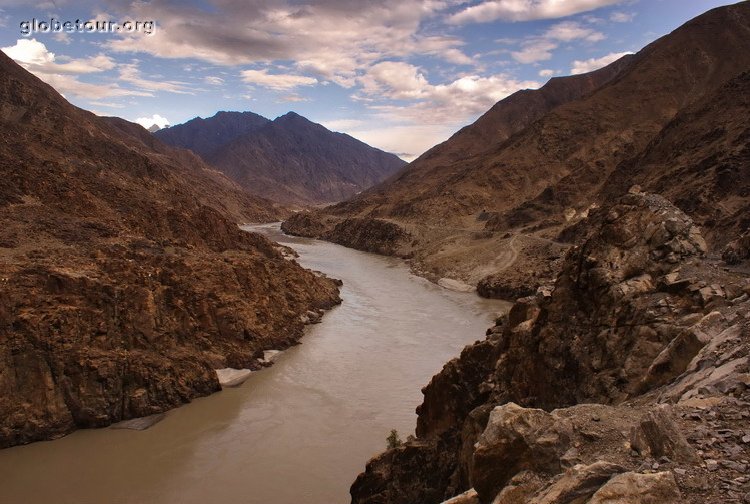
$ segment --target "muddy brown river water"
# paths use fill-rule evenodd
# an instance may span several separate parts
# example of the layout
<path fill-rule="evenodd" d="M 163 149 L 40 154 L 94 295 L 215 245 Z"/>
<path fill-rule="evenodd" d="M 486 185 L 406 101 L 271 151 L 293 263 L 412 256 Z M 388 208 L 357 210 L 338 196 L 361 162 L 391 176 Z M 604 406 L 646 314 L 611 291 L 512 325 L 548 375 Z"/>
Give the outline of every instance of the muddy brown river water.
<path fill-rule="evenodd" d="M 253 374 L 242 386 L 217 393 L 170 412 L 163 421 L 144 431 L 106 429 L 78 431 L 64 438 L 0 451 L 0 504 L 239 504 L 332 504 L 349 502 L 348 488 L 369 458 L 385 448 L 385 438 L 393 427 L 404 437 L 413 431 L 416 419 L 415 408 L 421 401 L 421 387 L 467 344 L 481 338 L 495 316 L 508 307 L 507 303 L 482 299 L 475 295 L 448 291 L 412 275 L 401 261 L 360 252 L 321 241 L 285 237 L 274 224 L 250 227 L 298 250 L 300 264 L 343 280 L 343 304 L 326 314 L 321 324 L 311 326 L 301 344 L 283 353 L 272 367 Z"/>

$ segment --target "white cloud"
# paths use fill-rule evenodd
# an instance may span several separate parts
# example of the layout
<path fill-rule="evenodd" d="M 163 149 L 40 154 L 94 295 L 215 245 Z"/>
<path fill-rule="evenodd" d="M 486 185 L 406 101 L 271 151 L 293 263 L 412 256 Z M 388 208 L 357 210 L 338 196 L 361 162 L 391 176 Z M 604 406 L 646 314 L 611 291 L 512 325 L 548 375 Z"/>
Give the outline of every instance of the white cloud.
<path fill-rule="evenodd" d="M 114 102 L 100 101 L 89 101 L 89 104 L 93 106 L 112 108 L 120 109 L 125 107 L 125 105 L 118 103 Z M 100 115 L 102 114 L 97 114 Z"/>
<path fill-rule="evenodd" d="M 584 26 L 577 22 L 571 21 L 564 21 L 556 24 L 552 26 L 544 33 L 543 37 L 560 41 L 567 42 L 580 39 L 590 42 L 597 42 L 602 40 L 606 37 L 601 33 L 590 28 Z"/>
<path fill-rule="evenodd" d="M 303 86 L 309 86 L 317 84 L 318 80 L 314 78 L 306 76 L 290 74 L 271 74 L 265 69 L 261 70 L 245 70 L 240 73 L 242 80 L 247 83 L 269 88 L 275 90 L 288 90 Z"/>
<path fill-rule="evenodd" d="M 33 39 L 19 39 L 14 46 L 3 47 L 2 51 L 26 69 L 34 74 L 62 94 L 96 100 L 106 98 L 126 96 L 153 96 L 148 92 L 123 88 L 115 83 L 101 83 L 93 84 L 79 80 L 75 75 L 95 73 L 113 69 L 117 64 L 109 57 L 102 54 L 95 56 L 74 60 L 66 57 L 58 57 L 47 49 L 45 45 Z"/>
<path fill-rule="evenodd" d="M 64 96 L 74 96 L 90 100 L 100 100 L 106 98 L 111 98 L 129 96 L 154 96 L 149 92 L 123 88 L 114 83 L 90 83 L 81 81 L 72 75 L 52 74 L 37 74 L 37 76 Z"/>
<path fill-rule="evenodd" d="M 276 101 L 276 103 L 294 103 L 301 102 L 310 101 L 310 99 L 296 94 L 289 94 L 279 97 Z"/>
<path fill-rule="evenodd" d="M 560 73 L 555 70 L 549 69 L 543 69 L 538 72 L 539 77 L 545 77 L 543 78 L 552 77 L 558 73 Z"/>
<path fill-rule="evenodd" d="M 119 52 L 143 52 L 163 58 L 195 58 L 221 65 L 256 65 L 260 68 L 281 61 L 293 61 L 293 70 L 284 73 L 316 79 L 320 82 L 333 82 L 345 87 L 352 87 L 364 69 L 382 60 L 405 59 L 413 55 L 430 56 L 461 65 L 475 65 L 476 61 L 462 52 L 463 40 L 454 36 L 431 36 L 422 31 L 423 22 L 437 15 L 453 4 L 455 0 L 376 0 L 365 2 L 345 2 L 341 0 L 326 0 L 305 5 L 284 4 L 280 2 L 249 3 L 239 0 L 224 0 L 214 3 L 212 10 L 202 10 L 196 7 L 169 2 L 129 2 L 128 17 L 160 20 L 160 29 L 148 37 L 124 35 L 108 42 L 108 46 Z"/>
<path fill-rule="evenodd" d="M 559 48 L 561 42 L 572 42 L 578 40 L 586 42 L 598 42 L 606 38 L 604 34 L 574 21 L 565 21 L 553 25 L 545 31 L 542 35 L 529 38 L 521 43 L 521 47 L 515 51 L 511 51 L 512 58 L 521 63 L 526 64 L 535 63 L 541 61 L 546 61 L 552 58 L 552 52 Z"/>
<path fill-rule="evenodd" d="M 574 60 L 570 73 L 574 75 L 578 74 L 587 73 L 603 67 L 615 61 L 628 54 L 633 54 L 629 52 L 622 52 L 618 53 L 611 53 L 599 58 L 593 58 L 586 60 Z"/>
<path fill-rule="evenodd" d="M 376 95 L 387 92 L 389 98 L 399 100 L 420 98 L 422 94 L 429 85 L 425 77 L 416 66 L 403 62 L 385 61 L 372 66 L 359 81 L 365 94 Z"/>
<path fill-rule="evenodd" d="M 221 85 L 224 83 L 224 79 L 221 78 L 217 76 L 207 76 L 204 78 L 204 82 L 211 85 Z"/>
<path fill-rule="evenodd" d="M 70 34 L 63 32 L 59 32 L 61 33 L 56 33 L 51 37 L 57 41 L 66 45 L 68 45 L 71 43 L 71 39 Z"/>
<path fill-rule="evenodd" d="M 134 121 L 147 129 L 156 124 L 159 128 L 163 128 L 169 125 L 170 123 L 166 118 L 158 114 L 154 114 L 150 117 L 139 117 Z"/>
<path fill-rule="evenodd" d="M 164 91 L 179 94 L 194 94 L 189 89 L 187 83 L 178 81 L 162 80 L 150 80 L 142 77 L 137 63 L 130 63 L 126 64 L 121 64 L 119 68 L 119 79 L 124 82 L 128 82 L 138 88 L 149 91 Z"/>
<path fill-rule="evenodd" d="M 613 12 L 610 16 L 610 21 L 621 23 L 631 22 L 637 14 L 633 12 L 629 13 L 617 11 L 618 12 Z"/>
<path fill-rule="evenodd" d="M 511 56 L 517 61 L 524 64 L 528 64 L 548 60 L 552 58 L 552 51 L 558 48 L 558 44 L 548 40 L 540 39 L 538 40 L 530 41 L 523 44 L 520 50 L 511 52 Z"/>
<path fill-rule="evenodd" d="M 411 161 L 430 148 L 450 137 L 456 130 L 456 125 L 390 125 L 386 128 L 372 128 L 352 129 L 347 131 L 348 134 L 368 144 L 389 152 L 395 153 L 407 161 Z"/>
<path fill-rule="evenodd" d="M 1 48 L 7 55 L 32 72 L 41 73 L 79 74 L 99 72 L 109 70 L 115 67 L 115 63 L 110 57 L 103 54 L 75 60 L 67 57 L 56 57 L 55 53 L 50 52 L 44 44 L 32 38 L 33 39 L 19 39 L 14 46 L 5 47 Z"/>
<path fill-rule="evenodd" d="M 347 131 L 365 125 L 367 122 L 360 119 L 343 118 L 345 119 L 337 119 L 325 121 L 321 121 L 320 124 L 332 131 Z"/>
<path fill-rule="evenodd" d="M 420 68 L 407 63 L 387 61 L 375 65 L 358 81 L 362 86 L 362 93 L 354 97 L 365 102 L 367 107 L 378 114 L 383 119 L 389 121 L 438 125 L 443 124 L 462 125 L 474 116 L 485 111 L 496 102 L 521 89 L 538 87 L 540 83 L 533 81 L 519 81 L 505 74 L 486 76 L 467 74 L 446 83 L 432 84 Z M 396 104 L 388 102 L 394 100 L 400 101 L 409 100 L 411 104 Z"/>
<path fill-rule="evenodd" d="M 494 21 L 500 19 L 508 21 L 526 21 L 542 19 L 551 19 L 560 18 L 614 4 L 619 3 L 624 0 L 493 0 L 482 2 L 476 5 L 469 6 L 448 18 L 448 22 L 454 24 L 482 23 Z"/>
<path fill-rule="evenodd" d="M 446 50 L 441 53 L 442 58 L 447 61 L 451 63 L 462 65 L 472 65 L 475 61 L 460 50 L 455 48 L 451 48 Z"/>
<path fill-rule="evenodd" d="M 19 39 L 14 46 L 3 47 L 2 50 L 10 57 L 19 63 L 26 64 L 42 65 L 54 62 L 54 53 L 49 52 L 44 44 L 39 42 L 35 39 Z"/>

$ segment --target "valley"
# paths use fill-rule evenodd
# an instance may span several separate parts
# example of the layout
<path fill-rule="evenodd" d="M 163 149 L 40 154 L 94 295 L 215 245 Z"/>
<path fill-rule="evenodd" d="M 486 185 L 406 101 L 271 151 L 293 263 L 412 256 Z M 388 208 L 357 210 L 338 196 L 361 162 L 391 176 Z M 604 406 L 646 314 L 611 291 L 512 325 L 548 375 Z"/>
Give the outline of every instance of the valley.
<path fill-rule="evenodd" d="M 0 489 L 0 501 L 93 504 L 103 500 L 126 503 L 161 502 L 186 503 L 241 499 L 250 494 L 255 502 L 343 502 L 363 460 L 384 448 L 388 431 L 396 428 L 404 439 L 414 428 L 414 410 L 422 398 L 417 384 L 424 383 L 465 345 L 474 341 L 510 304 L 469 295 L 449 292 L 408 273 L 408 269 L 396 259 L 385 258 L 318 241 L 286 237 L 273 225 L 246 227 L 297 250 L 301 265 L 343 280 L 341 294 L 344 302 L 307 329 L 301 343 L 280 355 L 272 367 L 254 372 L 247 382 L 168 413 L 165 419 L 145 431 L 103 429 L 80 431 L 51 443 L 39 443 L 0 451 L 0 469 L 5 477 Z M 286 484 L 292 474 L 296 484 Z"/>
<path fill-rule="evenodd" d="M 112 2 L 113 12 L 150 22 L 156 33 L 24 33 L 0 49 L 0 474 L 0 502 L 11 504 L 187 503 L 236 502 L 275 504 L 750 504 L 750 2 L 476 1 L 472 2 L 237 3 L 202 0 L 192 3 Z M 30 12 L 12 1 L 0 9 L 0 27 Z"/>

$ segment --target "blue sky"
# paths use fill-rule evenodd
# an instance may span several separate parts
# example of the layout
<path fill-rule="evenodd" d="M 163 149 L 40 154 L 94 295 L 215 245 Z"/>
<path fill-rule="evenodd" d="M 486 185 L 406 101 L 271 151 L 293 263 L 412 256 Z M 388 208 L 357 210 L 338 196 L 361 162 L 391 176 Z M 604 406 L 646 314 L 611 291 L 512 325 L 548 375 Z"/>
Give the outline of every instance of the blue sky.
<path fill-rule="evenodd" d="M 273 119 L 291 110 L 409 160 L 471 122 L 499 100 L 520 89 L 539 87 L 553 76 L 591 71 L 628 52 L 634 52 L 706 10 L 733 2 L 709 0 L 373 0 L 248 1 L 244 0 L 107 0 L 96 2 L 65 0 L 0 0 L 0 48 L 59 91 L 72 103 L 102 115 L 115 115 L 147 125 L 154 121 L 178 124 L 196 116 L 209 117 L 219 110 L 249 110 Z M 100 33 L 21 33 L 21 23 L 35 19 L 39 21 L 155 21 L 154 30 Z"/>

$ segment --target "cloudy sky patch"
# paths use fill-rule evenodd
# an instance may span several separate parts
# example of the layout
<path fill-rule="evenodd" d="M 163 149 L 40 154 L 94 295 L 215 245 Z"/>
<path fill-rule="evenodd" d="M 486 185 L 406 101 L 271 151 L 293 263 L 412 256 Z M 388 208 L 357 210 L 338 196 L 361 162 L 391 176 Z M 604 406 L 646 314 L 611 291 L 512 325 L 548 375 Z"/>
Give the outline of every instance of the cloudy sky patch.
<path fill-rule="evenodd" d="M 218 110 L 249 110 L 274 119 L 290 110 L 410 159 L 472 121 L 499 100 L 519 90 L 541 86 L 551 77 L 594 70 L 640 48 L 701 12 L 730 2 L 714 0 L 639 0 L 319 0 L 247 2 L 243 0 L 152 0 L 147 2 L 126 0 L 37 2 L 0 0 L 0 48 L 79 107 L 140 122 L 180 123 L 196 116 L 211 116 Z M 38 33 L 22 36 L 19 23 L 32 20 L 74 20 L 85 19 L 156 21 L 154 33 Z"/>

